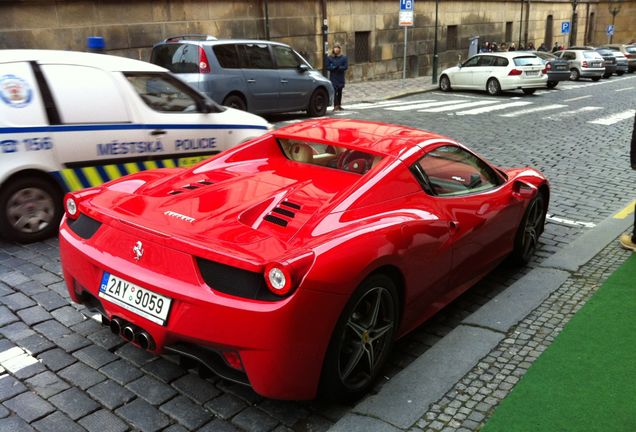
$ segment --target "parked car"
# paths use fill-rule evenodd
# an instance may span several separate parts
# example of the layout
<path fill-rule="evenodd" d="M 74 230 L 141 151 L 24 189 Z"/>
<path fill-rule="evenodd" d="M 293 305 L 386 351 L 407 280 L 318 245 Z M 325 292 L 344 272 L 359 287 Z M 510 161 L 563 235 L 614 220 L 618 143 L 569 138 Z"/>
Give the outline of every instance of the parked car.
<path fill-rule="evenodd" d="M 616 75 L 621 76 L 624 74 L 629 72 L 629 69 L 628 60 L 622 52 L 618 51 L 612 51 L 617 60 L 617 66 Z"/>
<path fill-rule="evenodd" d="M 306 111 L 311 116 L 322 116 L 333 100 L 334 91 L 331 82 L 315 69 L 299 54 L 286 44 L 268 41 L 252 40 L 221 40 L 205 35 L 184 35 L 170 37 L 155 45 L 152 50 L 150 61 L 175 73 L 183 80 L 196 89 L 204 93 L 220 104 L 255 113 L 269 113 L 299 111 Z"/>
<path fill-rule="evenodd" d="M 608 49 L 596 48 L 594 51 L 598 52 L 604 59 L 605 74 L 604 72 L 603 78 L 610 78 L 617 70 L 618 66 L 617 62 L 617 58 L 614 54 L 614 52 Z"/>
<path fill-rule="evenodd" d="M 592 81 L 598 81 L 605 74 L 604 59 L 599 53 L 593 50 L 578 50 L 568 49 L 552 53 L 556 56 L 568 61 L 570 72 L 570 79 L 576 81 L 582 77 L 592 79 Z"/>
<path fill-rule="evenodd" d="M 626 57 L 628 61 L 628 72 L 631 73 L 636 70 L 636 44 L 606 44 L 599 47 L 600 48 L 607 48 L 613 51 L 617 51 L 622 53 Z"/>
<path fill-rule="evenodd" d="M 543 61 L 535 55 L 527 52 L 495 52 L 478 54 L 468 59 L 460 65 L 444 70 L 441 74 L 439 80 L 439 88 L 443 91 L 449 91 L 453 89 L 466 89 L 485 90 L 492 95 L 498 95 L 503 91 L 520 89 L 527 95 L 533 94 L 537 88 L 546 87 L 548 78 L 544 69 Z"/>
<path fill-rule="evenodd" d="M 63 272 L 71 298 L 98 313 L 114 333 L 155 354 L 166 352 L 194 359 L 229 380 L 251 386 L 258 394 L 275 399 L 311 399 L 319 392 L 330 398 L 356 398 L 368 390 L 381 372 L 394 340 L 408 333 L 462 293 L 507 257 L 522 265 L 530 260 L 543 230 L 550 193 L 547 178 L 532 168 L 500 169 L 466 147 L 440 135 L 403 126 L 344 119 L 322 119 L 298 123 L 271 132 L 189 169 L 162 169 L 135 174 L 104 185 L 65 196 L 66 212 L 60 230 L 60 251 Z"/>
<path fill-rule="evenodd" d="M 34 50 L 1 50 L 0 55 L 0 237 L 22 242 L 41 240 L 56 233 L 63 212 L 62 197 L 65 192 L 98 185 L 126 174 L 149 168 L 182 166 L 195 163 L 213 154 L 264 133 L 270 126 L 264 119 L 248 113 L 222 107 L 195 91 L 164 69 L 148 63 L 114 56 L 64 51 Z"/>
<path fill-rule="evenodd" d="M 538 51 L 532 51 L 531 53 L 540 57 L 543 61 L 548 78 L 547 83 L 547 88 L 553 88 L 557 86 L 559 82 L 569 80 L 570 76 L 569 66 L 568 62 L 548 52 Z"/>

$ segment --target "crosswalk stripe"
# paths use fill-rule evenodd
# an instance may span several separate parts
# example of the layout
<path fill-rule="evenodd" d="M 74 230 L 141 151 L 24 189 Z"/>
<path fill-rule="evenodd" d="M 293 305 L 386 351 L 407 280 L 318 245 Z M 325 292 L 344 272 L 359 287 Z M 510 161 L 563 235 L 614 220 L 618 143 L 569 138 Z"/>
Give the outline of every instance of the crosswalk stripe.
<path fill-rule="evenodd" d="M 524 106 L 532 104 L 532 102 L 525 102 L 519 101 L 521 102 L 514 102 L 492 106 L 488 106 L 469 110 L 465 111 L 461 111 L 456 113 L 458 115 L 473 115 L 485 113 L 502 110 L 515 107 Z"/>
<path fill-rule="evenodd" d="M 435 101 L 430 99 L 422 99 L 424 100 L 400 101 L 384 101 L 372 103 L 368 102 L 357 103 L 357 104 L 346 105 L 346 109 L 367 109 L 383 107 L 390 106 L 395 106 L 420 103 L 429 102 Z"/>
<path fill-rule="evenodd" d="M 586 95 L 578 97 L 562 100 L 565 102 L 570 102 L 584 99 L 592 97 L 592 95 Z"/>
<path fill-rule="evenodd" d="M 593 124 L 607 125 L 611 125 L 630 118 L 633 118 L 636 112 L 636 110 L 632 109 L 601 118 L 590 121 L 587 122 Z"/>
<path fill-rule="evenodd" d="M 630 90 L 636 88 L 634 87 L 625 87 L 627 88 L 623 88 L 615 90 L 616 92 L 620 92 Z"/>
<path fill-rule="evenodd" d="M 589 107 L 584 107 L 576 110 L 566 111 L 561 112 L 551 116 L 545 117 L 547 119 L 553 120 L 557 120 L 568 117 L 572 117 L 578 114 L 602 109 L 602 107 L 596 107 L 593 106 Z"/>
<path fill-rule="evenodd" d="M 399 111 L 403 111 L 420 109 L 439 106 L 449 105 L 453 104 L 466 103 L 465 101 L 461 100 L 453 100 L 449 101 L 433 101 L 431 102 L 412 105 L 399 106 L 393 107 L 389 107 L 385 108 L 386 110 Z"/>
<path fill-rule="evenodd" d="M 489 105 L 498 103 L 498 101 L 495 100 L 491 101 L 482 101 L 470 102 L 455 104 L 448 106 L 437 107 L 425 109 L 418 110 L 418 112 L 433 112 L 433 113 L 449 111 L 460 109 L 480 106 L 485 105 Z"/>
<path fill-rule="evenodd" d="M 553 104 L 554 105 L 549 105 L 530 108 L 523 110 L 516 111 L 509 113 L 499 115 L 502 117 L 516 117 L 532 113 L 551 110 L 567 107 L 567 105 Z"/>

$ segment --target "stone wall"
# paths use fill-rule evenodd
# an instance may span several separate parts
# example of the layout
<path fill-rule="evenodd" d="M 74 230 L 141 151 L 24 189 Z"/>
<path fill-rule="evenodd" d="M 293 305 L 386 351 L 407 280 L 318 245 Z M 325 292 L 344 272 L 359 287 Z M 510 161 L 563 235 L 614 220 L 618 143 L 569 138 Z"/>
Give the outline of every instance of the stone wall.
<path fill-rule="evenodd" d="M 220 38 L 266 38 L 265 0 L 176 0 L 92 1 L 80 0 L 58 1 L 0 1 L 0 48 L 39 48 L 85 50 L 87 36 L 96 35 L 105 37 L 108 53 L 147 60 L 153 44 L 171 35 L 194 33 L 210 34 Z M 510 42 L 531 41 L 538 47 L 545 37 L 547 17 L 552 16 L 553 39 L 567 45 L 566 36 L 561 35 L 561 21 L 571 21 L 573 7 L 569 1 L 534 1 L 530 2 L 498 0 L 482 1 L 443 0 L 439 2 L 438 48 L 440 53 L 440 69 L 457 62 L 458 56 L 466 57 L 470 36 L 479 35 L 482 41 Z M 350 59 L 349 79 L 355 81 L 366 79 L 398 78 L 402 76 L 404 45 L 404 29 L 398 26 L 398 0 L 326 0 L 329 31 L 329 47 L 338 41 Z M 317 67 L 322 67 L 321 0 L 268 0 L 268 26 L 270 39 L 288 43 L 301 52 Z M 415 26 L 408 29 L 407 60 L 407 76 L 431 75 L 435 15 L 435 1 L 416 0 Z M 578 4 L 577 44 L 606 42 L 605 27 L 611 20 L 606 3 L 591 0 Z M 617 33 L 613 40 L 618 42 L 636 37 L 636 0 L 625 0 L 616 21 Z M 360 50 L 364 37 L 368 40 L 369 61 L 360 61 L 356 49 Z M 448 37 L 451 32 L 456 25 L 456 48 L 449 47 Z M 511 37 L 505 41 L 507 22 Z M 356 32 L 360 38 L 356 47 Z M 588 19 L 593 12 L 594 21 Z"/>

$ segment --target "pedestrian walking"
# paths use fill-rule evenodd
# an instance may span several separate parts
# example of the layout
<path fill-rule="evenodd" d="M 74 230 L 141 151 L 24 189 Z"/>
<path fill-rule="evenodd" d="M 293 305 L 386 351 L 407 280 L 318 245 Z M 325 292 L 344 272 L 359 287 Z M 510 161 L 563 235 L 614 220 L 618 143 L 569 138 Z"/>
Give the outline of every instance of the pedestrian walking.
<path fill-rule="evenodd" d="M 555 42 L 553 47 L 552 50 L 553 53 L 558 51 L 559 50 L 559 46 L 558 42 Z"/>
<path fill-rule="evenodd" d="M 547 48 L 545 44 L 546 43 L 541 43 L 539 49 L 538 47 L 538 51 L 545 52 L 547 52 Z"/>
<path fill-rule="evenodd" d="M 508 50 L 509 51 L 515 51 L 516 49 L 515 43 L 513 42 L 512 41 Z"/>
<path fill-rule="evenodd" d="M 480 52 L 491 52 L 490 42 L 486 41 L 480 50 Z"/>
<path fill-rule="evenodd" d="M 535 47 L 533 42 L 529 42 L 526 48 L 527 51 L 535 51 Z"/>
<path fill-rule="evenodd" d="M 329 76 L 335 91 L 334 104 L 334 111 L 342 111 L 343 109 L 341 105 L 342 101 L 342 92 L 345 85 L 345 73 L 348 68 L 348 60 L 347 56 L 343 55 L 341 51 L 341 44 L 335 43 L 332 50 L 332 55 L 327 57 L 327 68 L 330 72 Z"/>
<path fill-rule="evenodd" d="M 619 240 L 622 247 L 629 250 L 636 251 L 636 205 L 635 203 L 634 216 L 634 226 L 631 234 L 626 233 L 622 235 Z M 632 133 L 630 154 L 631 168 L 636 171 L 636 115 L 635 115 L 633 132 Z"/>

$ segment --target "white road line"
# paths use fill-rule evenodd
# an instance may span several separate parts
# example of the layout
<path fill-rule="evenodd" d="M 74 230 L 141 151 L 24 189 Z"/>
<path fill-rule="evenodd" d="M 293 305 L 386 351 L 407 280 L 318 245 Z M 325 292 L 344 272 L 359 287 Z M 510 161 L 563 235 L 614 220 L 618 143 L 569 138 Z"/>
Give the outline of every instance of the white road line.
<path fill-rule="evenodd" d="M 576 221 L 558 217 L 553 215 L 547 214 L 545 218 L 549 221 L 563 224 L 573 226 L 582 226 L 588 228 L 593 228 L 597 225 L 591 222 Z"/>
<path fill-rule="evenodd" d="M 502 110 L 515 107 L 524 106 L 532 104 L 532 102 L 525 102 L 519 101 L 521 102 L 514 102 L 497 105 L 478 108 L 472 109 L 470 110 L 457 112 L 456 115 L 473 115 L 485 113 Z"/>
<path fill-rule="evenodd" d="M 549 105 L 536 107 L 523 110 L 516 111 L 506 114 L 501 114 L 500 117 L 516 117 L 532 113 L 557 109 L 564 108 L 568 105 L 554 104 L 553 105 Z"/>
<path fill-rule="evenodd" d="M 603 109 L 602 107 L 595 107 L 591 106 L 593 107 L 585 107 L 575 110 L 568 111 L 564 111 L 554 115 L 546 117 L 543 119 L 555 120 L 559 120 L 563 118 L 572 117 L 577 115 L 577 114 Z"/>
<path fill-rule="evenodd" d="M 347 116 L 352 114 L 356 114 L 358 112 L 354 111 L 348 111 L 348 110 L 346 111 L 333 113 L 333 115 L 338 116 Z"/>
<path fill-rule="evenodd" d="M 485 105 L 489 105 L 498 103 L 498 101 L 494 100 L 492 101 L 483 101 L 469 102 L 440 107 L 426 109 L 418 110 L 418 112 L 442 112 L 455 110 L 460 109 L 480 106 Z"/>
<path fill-rule="evenodd" d="M 592 95 L 586 95 L 584 96 L 576 97 L 574 98 L 562 100 L 565 102 L 570 102 L 584 99 L 592 97 Z"/>
<path fill-rule="evenodd" d="M 631 86 L 633 87 L 629 87 L 615 90 L 616 92 L 620 92 L 633 89 L 636 87 Z"/>
<path fill-rule="evenodd" d="M 421 109 L 439 106 L 449 105 L 463 103 L 467 102 L 460 100 L 452 100 L 450 101 L 433 101 L 431 102 L 412 105 L 401 106 L 393 107 L 389 107 L 385 108 L 386 110 L 399 111 L 403 111 Z"/>
<path fill-rule="evenodd" d="M 435 101 L 430 99 L 426 99 L 422 100 L 402 101 L 384 101 L 372 103 L 368 102 L 358 103 L 356 104 L 346 105 L 346 109 L 366 109 L 383 107 L 390 106 L 395 106 L 428 102 Z"/>
<path fill-rule="evenodd" d="M 463 94 L 453 93 L 452 96 L 460 97 L 462 98 L 479 99 L 483 99 L 483 97 L 479 96 L 467 95 Z M 444 96 L 448 97 L 449 95 L 449 93 L 441 92 L 433 92 L 432 95 Z"/>
<path fill-rule="evenodd" d="M 633 118 L 636 112 L 636 110 L 629 110 L 618 113 L 605 117 L 586 122 L 586 123 L 605 125 L 611 125 L 627 119 Z"/>

